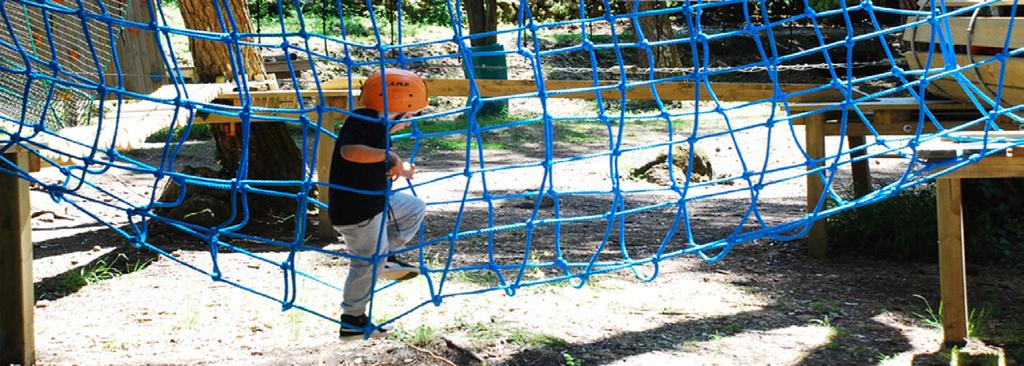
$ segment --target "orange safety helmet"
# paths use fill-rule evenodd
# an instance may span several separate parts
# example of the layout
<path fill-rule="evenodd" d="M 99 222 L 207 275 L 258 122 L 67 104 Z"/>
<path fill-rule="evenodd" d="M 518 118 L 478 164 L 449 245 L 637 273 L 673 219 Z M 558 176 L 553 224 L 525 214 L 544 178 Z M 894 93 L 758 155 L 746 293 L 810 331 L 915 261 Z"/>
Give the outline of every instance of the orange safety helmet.
<path fill-rule="evenodd" d="M 387 105 L 390 113 L 402 113 L 416 111 L 425 108 L 428 104 L 428 96 L 426 83 L 421 77 L 414 73 L 403 69 L 385 69 L 387 86 Z M 361 91 L 360 101 L 363 106 L 378 111 L 384 111 L 384 89 L 381 75 L 379 71 L 370 75 L 363 84 Z"/>

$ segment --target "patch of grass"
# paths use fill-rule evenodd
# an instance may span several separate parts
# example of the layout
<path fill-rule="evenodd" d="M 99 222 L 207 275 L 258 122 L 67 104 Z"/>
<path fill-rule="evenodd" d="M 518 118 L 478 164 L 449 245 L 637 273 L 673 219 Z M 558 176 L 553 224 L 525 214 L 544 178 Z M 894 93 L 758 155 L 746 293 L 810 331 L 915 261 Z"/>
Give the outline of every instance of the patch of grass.
<path fill-rule="evenodd" d="M 105 352 L 127 351 L 129 348 L 129 344 L 126 342 L 117 343 L 109 342 L 104 342 L 101 347 Z"/>
<path fill-rule="evenodd" d="M 868 348 L 864 346 L 855 346 L 851 351 L 854 356 L 860 358 L 865 358 L 871 355 L 871 350 Z"/>
<path fill-rule="evenodd" d="M 287 319 L 289 327 L 290 335 L 290 340 L 294 342 L 299 340 L 302 333 L 303 313 L 301 312 L 292 312 L 287 315 Z"/>
<path fill-rule="evenodd" d="M 924 307 L 923 312 L 913 312 L 912 314 L 924 324 L 929 327 L 941 330 L 943 328 L 942 323 L 942 304 L 940 303 L 937 309 L 933 309 L 927 299 L 923 296 L 916 294 L 912 295 L 924 302 Z"/>
<path fill-rule="evenodd" d="M 201 304 L 199 299 L 195 298 L 188 302 L 188 306 L 179 320 L 176 328 L 183 329 L 194 329 L 201 317 Z"/>
<path fill-rule="evenodd" d="M 440 136 L 421 139 L 421 148 L 446 151 L 463 150 L 466 146 L 466 134 L 469 127 L 468 121 L 464 115 L 450 120 L 432 120 L 417 122 L 417 126 L 420 132 L 426 134 L 446 132 L 456 132 L 450 135 Z M 514 130 L 524 127 L 511 127 L 492 132 L 482 134 L 483 148 L 488 149 L 503 149 L 514 144 L 525 142 L 526 136 Z M 533 117 L 522 115 L 507 115 L 478 118 L 477 123 L 478 127 L 487 127 L 499 125 L 513 121 L 528 119 Z M 393 148 L 406 151 L 411 150 L 415 142 L 413 138 L 408 137 L 392 140 Z M 472 142 L 474 148 L 476 143 L 475 138 Z M 407 129 L 403 133 L 411 131 Z"/>
<path fill-rule="evenodd" d="M 721 334 L 728 336 L 729 335 L 733 335 L 738 333 L 741 331 L 741 327 L 738 324 L 730 322 L 731 323 L 728 323 L 719 330 Z"/>
<path fill-rule="evenodd" d="M 566 366 L 581 366 L 582 362 L 573 357 L 572 355 L 567 352 L 562 352 L 561 354 L 563 358 L 563 360 Z"/>
<path fill-rule="evenodd" d="M 970 309 L 968 316 L 968 337 L 977 338 L 981 337 L 989 327 L 988 322 L 997 311 L 996 307 L 990 304 L 986 304 L 980 307 L 974 307 Z"/>
<path fill-rule="evenodd" d="M 547 345 L 560 347 L 564 347 L 568 345 L 568 342 L 563 339 L 558 337 L 520 329 L 512 329 L 506 337 L 506 340 L 514 344 L 525 346 L 534 346 Z"/>
<path fill-rule="evenodd" d="M 490 287 L 498 285 L 500 282 L 497 276 L 493 271 L 487 270 L 476 270 L 474 271 L 453 271 L 448 273 L 448 279 L 455 282 L 470 284 L 482 287 Z"/>
<path fill-rule="evenodd" d="M 477 322 L 472 324 L 464 325 L 470 341 L 475 348 L 485 348 L 502 341 L 521 346 L 530 347 L 545 345 L 559 347 L 567 347 L 569 342 L 559 337 L 517 328 L 513 328 L 509 329 L 499 324 L 492 324 Z"/>
<path fill-rule="evenodd" d="M 465 327 L 470 341 L 474 347 L 481 348 L 495 344 L 501 337 L 501 331 L 495 326 L 480 322 L 476 322 Z"/>
<path fill-rule="evenodd" d="M 828 344 L 825 345 L 825 348 L 831 350 L 837 350 L 842 348 L 842 344 L 839 341 L 849 335 L 849 331 L 842 327 L 833 324 L 830 317 L 827 315 L 820 319 L 812 319 L 809 323 L 829 329 L 831 333 Z"/>
<path fill-rule="evenodd" d="M 879 362 L 883 362 L 895 359 L 895 354 L 887 354 L 880 352 L 876 355 L 876 360 Z"/>
<path fill-rule="evenodd" d="M 416 346 L 424 346 L 430 343 L 436 339 L 438 335 L 434 328 L 426 324 L 421 324 L 411 331 L 410 332 L 402 331 L 398 332 L 398 338 L 404 342 Z"/>
<path fill-rule="evenodd" d="M 119 253 L 112 258 L 102 257 L 90 264 L 85 265 L 75 270 L 69 271 L 55 278 L 51 281 L 44 281 L 37 289 L 37 298 L 46 298 L 52 295 L 61 296 L 72 293 L 83 287 L 131 273 L 144 269 L 151 262 L 147 260 L 138 260 L 132 263 L 125 253 Z"/>
<path fill-rule="evenodd" d="M 815 312 L 822 313 L 828 313 L 832 314 L 841 312 L 841 307 L 837 301 L 829 299 L 824 300 L 819 300 L 812 302 L 811 307 Z"/>

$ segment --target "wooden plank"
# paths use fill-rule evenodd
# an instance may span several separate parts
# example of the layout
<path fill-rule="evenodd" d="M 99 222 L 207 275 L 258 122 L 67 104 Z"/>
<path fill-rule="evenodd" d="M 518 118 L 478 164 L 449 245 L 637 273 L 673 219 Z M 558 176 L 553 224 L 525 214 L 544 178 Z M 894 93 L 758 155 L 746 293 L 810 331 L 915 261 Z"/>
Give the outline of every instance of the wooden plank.
<path fill-rule="evenodd" d="M 884 98 L 869 102 L 858 103 L 857 108 L 863 112 L 886 111 L 890 110 L 895 111 L 903 110 L 910 111 L 916 111 L 920 109 L 920 105 L 916 98 L 908 97 L 904 98 Z M 925 107 L 932 111 L 977 110 L 973 106 L 955 101 L 943 100 L 929 100 L 925 102 Z M 819 110 L 835 106 L 837 102 L 827 102 L 825 103 L 795 103 L 789 105 L 790 111 L 795 114 L 810 111 Z M 823 113 L 833 113 L 837 115 L 841 112 L 838 107 L 836 110 Z"/>
<path fill-rule="evenodd" d="M 971 25 L 971 19 L 968 15 L 963 17 L 948 17 L 949 26 L 948 30 L 944 25 L 940 25 L 940 33 L 936 35 L 936 39 L 932 40 L 931 28 L 930 24 L 925 23 L 904 32 L 904 40 L 909 42 L 930 43 L 944 39 L 947 32 L 950 39 L 954 45 L 968 45 L 968 37 L 973 37 L 970 44 L 974 46 L 1002 48 L 1005 43 L 1011 18 L 1007 17 L 979 17 L 975 19 L 973 36 L 967 30 Z M 1024 46 L 1024 27 L 1022 27 L 1019 18 L 1013 23 L 1017 26 L 1009 33 L 1011 38 L 1010 49 L 1016 49 Z M 919 21 L 919 18 L 909 18 L 907 23 Z"/>
<path fill-rule="evenodd" d="M 910 121 L 900 124 L 873 124 L 874 129 L 881 135 L 913 135 L 916 131 L 917 125 L 917 121 Z M 850 136 L 866 136 L 871 134 L 863 123 L 848 123 L 846 133 Z M 824 127 L 824 135 L 829 136 L 838 136 L 840 133 L 840 123 L 826 123 Z M 1018 124 L 1008 121 L 997 121 L 997 125 L 1004 129 L 1017 130 Z M 930 121 L 926 121 L 922 129 L 922 133 L 934 133 L 938 131 Z M 941 121 L 942 126 L 947 129 L 961 125 L 965 121 Z M 974 125 L 966 130 L 981 130 L 985 127 L 981 125 Z"/>
<path fill-rule="evenodd" d="M 265 72 L 272 74 L 278 74 L 282 76 L 286 76 L 290 79 L 292 76 L 291 70 L 288 65 L 287 61 L 264 62 Z M 292 60 L 292 67 L 295 71 L 297 76 L 301 74 L 301 72 L 312 69 L 309 60 Z"/>
<path fill-rule="evenodd" d="M 1024 2 L 1016 2 L 1012 0 L 993 1 L 989 0 L 956 0 L 948 1 L 936 0 L 935 4 L 944 4 L 947 8 L 956 7 L 965 7 L 980 4 L 986 4 L 983 6 L 1012 6 L 1016 4 L 1024 4 Z M 926 1 L 925 3 L 930 9 L 931 1 Z"/>
<path fill-rule="evenodd" d="M 0 173 L 0 233 L 0 295 L 0 335 L 0 364 L 14 364 L 31 365 L 34 361 L 34 299 L 29 191 L 27 182 L 12 175 Z M 29 168 L 28 152 L 20 150 L 7 153 L 3 156 L 25 170 Z"/>
<path fill-rule="evenodd" d="M 825 154 L 825 144 L 823 131 L 824 119 L 821 115 L 809 116 L 805 130 L 805 142 L 808 156 L 813 159 L 822 159 Z M 813 223 L 807 238 L 809 255 L 823 259 L 827 254 L 828 242 L 826 222 L 822 219 Z M 823 181 L 815 174 L 806 175 L 807 183 L 807 213 L 812 212 L 822 198 L 824 187 Z"/>
<path fill-rule="evenodd" d="M 987 157 L 977 163 L 968 165 L 947 174 L 942 177 L 957 178 L 1015 178 L 1024 177 L 1024 157 L 1009 157 L 1001 155 Z"/>
<path fill-rule="evenodd" d="M 936 186 L 937 214 L 939 237 L 940 285 L 941 292 L 944 342 L 948 344 L 962 344 L 966 343 L 968 318 L 966 295 L 966 281 L 964 259 L 961 184 L 960 179 L 944 178 L 937 179 Z"/>
<path fill-rule="evenodd" d="M 296 90 L 269 90 L 267 91 L 252 91 L 248 94 L 254 98 L 278 98 L 284 101 L 290 101 L 294 102 L 296 99 Z M 348 90 L 340 89 L 324 89 L 320 91 L 326 98 L 343 97 L 349 95 Z M 239 100 L 242 95 L 238 92 L 223 93 L 215 99 L 217 100 Z M 315 89 L 305 89 L 298 92 L 303 98 L 319 98 L 319 92 Z M 359 93 L 357 88 L 356 93 Z"/>
<path fill-rule="evenodd" d="M 765 83 L 735 83 L 718 82 L 710 84 L 718 98 L 725 101 L 751 101 L 771 98 L 774 94 L 773 85 Z M 492 97 L 536 93 L 539 87 L 535 80 L 500 80 L 476 79 L 476 84 L 482 97 Z M 596 99 L 597 92 L 586 92 L 568 93 L 569 90 L 594 87 L 594 82 L 589 80 L 545 80 L 544 84 L 550 98 L 565 98 Z M 426 79 L 430 96 L 466 97 L 470 94 L 469 79 Z M 663 82 L 655 85 L 661 100 L 695 100 L 696 85 L 690 82 Z M 841 94 L 833 89 L 790 98 L 790 102 L 817 102 L 841 100 Z M 650 86 L 637 86 L 627 90 L 626 97 L 633 100 L 653 100 L 653 95 Z M 349 81 L 345 79 L 338 79 L 320 84 L 322 89 L 337 90 L 347 90 Z M 816 84 L 784 84 L 780 87 L 787 93 L 809 90 L 820 86 Z M 601 96 L 607 100 L 618 100 L 620 94 L 617 89 L 601 91 Z M 701 84 L 701 100 L 711 100 L 706 84 Z M 360 88 L 365 79 L 352 78 L 352 90 Z M 601 86 L 615 85 L 617 81 L 598 81 Z M 551 94 L 561 92 L 566 94 Z"/>
<path fill-rule="evenodd" d="M 1024 59 L 1016 58 L 1011 58 L 1006 61 L 1005 75 L 1003 79 L 1003 96 L 1004 104 L 1013 105 L 1024 104 Z M 979 90 L 994 98 L 987 90 L 997 91 L 1000 76 L 1003 72 L 1002 64 L 998 62 L 993 62 L 977 67 L 977 72 L 973 69 L 962 71 L 964 78 L 978 86 Z M 966 103 L 970 103 L 970 99 L 962 86 L 952 76 L 937 80 L 932 80 L 927 89 L 933 93 Z M 903 54 L 912 69 L 923 69 L 928 54 L 924 52 L 908 52 Z M 933 57 L 928 69 L 940 72 L 945 62 L 941 57 Z M 972 62 L 966 55 L 958 54 L 956 58 L 957 65 L 968 65 Z M 975 56 L 976 61 L 987 59 L 992 56 Z"/>

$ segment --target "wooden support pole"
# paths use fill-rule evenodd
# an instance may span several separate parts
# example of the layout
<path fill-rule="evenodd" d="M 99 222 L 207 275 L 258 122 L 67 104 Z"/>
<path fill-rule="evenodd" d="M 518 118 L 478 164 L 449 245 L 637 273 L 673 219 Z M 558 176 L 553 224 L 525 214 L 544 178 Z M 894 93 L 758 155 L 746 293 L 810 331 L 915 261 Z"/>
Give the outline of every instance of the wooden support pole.
<path fill-rule="evenodd" d="M 33 282 L 29 192 L 27 182 L 12 175 L 0 173 L 0 364 L 11 364 L 30 365 L 34 363 L 34 293 Z M 29 167 L 29 155 L 25 150 L 11 153 L 5 153 L 3 158 L 15 163 L 26 172 Z"/>
<path fill-rule="evenodd" d="M 962 345 L 966 343 L 967 334 L 968 316 L 966 293 L 966 282 L 964 258 L 961 183 L 961 179 L 951 178 L 938 178 L 936 182 L 936 188 L 940 275 L 941 301 L 943 323 L 944 343 Z"/>
<path fill-rule="evenodd" d="M 330 171 L 332 156 L 335 144 L 335 139 L 325 133 L 321 133 L 317 154 L 317 167 L 318 181 L 328 183 L 330 179 Z M 336 241 L 338 236 L 337 232 L 333 226 L 327 209 L 320 208 L 318 216 L 319 220 L 318 230 L 320 238 L 329 241 Z M 318 188 L 318 199 L 322 202 L 329 203 L 329 187 L 321 184 Z M 331 127 L 333 127 L 333 121 L 331 121 Z"/>
<path fill-rule="evenodd" d="M 873 189 L 871 181 L 870 165 L 868 159 L 863 161 L 853 162 L 851 165 L 853 180 L 853 186 L 855 197 L 861 197 L 870 193 Z M 850 149 L 854 149 L 865 144 L 866 140 L 865 136 L 848 136 Z M 851 158 L 857 158 L 866 155 L 866 150 L 862 150 L 851 153 Z"/>
<path fill-rule="evenodd" d="M 317 168 L 318 180 L 322 182 L 329 182 L 332 156 L 336 142 L 334 138 L 325 133 L 321 133 L 317 154 Z M 327 209 L 319 209 L 319 221 L 318 232 L 321 239 L 333 242 L 337 240 L 338 234 L 333 226 Z M 329 112 L 326 116 L 323 123 L 325 129 L 333 131 L 337 120 L 343 117 L 341 114 L 334 112 Z M 329 187 L 321 184 L 318 188 L 318 199 L 325 203 L 329 203 Z M 345 106 L 346 99 L 343 97 L 335 97 L 327 100 L 327 104 L 332 107 L 341 108 Z"/>
<path fill-rule="evenodd" d="M 825 154 L 824 130 L 825 118 L 824 114 L 817 114 L 806 117 L 805 122 L 805 143 L 808 155 L 813 159 L 822 159 Z M 813 223 L 807 239 L 809 254 L 815 257 L 826 257 L 828 241 L 826 224 L 822 219 Z M 808 174 L 807 178 L 807 213 L 812 212 L 822 197 L 824 189 L 824 183 L 817 174 Z"/>

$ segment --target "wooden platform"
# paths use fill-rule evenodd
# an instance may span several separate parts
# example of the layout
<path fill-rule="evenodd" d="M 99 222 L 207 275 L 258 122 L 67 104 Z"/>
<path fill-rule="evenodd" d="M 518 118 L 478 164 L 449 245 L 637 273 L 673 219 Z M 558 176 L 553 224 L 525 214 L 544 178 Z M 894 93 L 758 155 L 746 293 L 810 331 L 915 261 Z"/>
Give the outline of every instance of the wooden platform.
<path fill-rule="evenodd" d="M 945 22 L 938 28 L 939 32 L 935 39 L 949 39 L 957 49 L 958 54 L 950 56 L 955 58 L 957 68 L 992 59 L 992 54 L 1002 51 L 1008 37 L 1010 37 L 1009 50 L 1024 47 L 1024 22 L 1018 18 L 1013 22 L 1014 27 L 1010 29 L 1011 18 L 996 16 L 981 16 L 972 18 L 970 11 L 962 16 L 948 18 L 948 29 Z M 926 23 L 904 31 L 903 41 L 912 46 L 904 55 L 910 67 L 917 70 L 926 69 L 931 70 L 931 74 L 945 71 L 946 62 L 932 35 L 932 26 Z M 1024 58 L 1016 57 L 1006 60 L 1002 94 L 1002 105 L 1017 105 L 1024 104 Z M 994 99 L 1004 66 L 996 60 L 986 64 L 960 72 L 967 80 L 977 86 L 980 92 Z M 945 97 L 966 102 L 970 101 L 969 93 L 951 76 L 931 82 L 928 87 L 929 92 Z M 928 49 L 930 42 L 937 45 L 930 64 L 928 62 Z M 948 6 L 967 6 L 977 4 L 970 1 L 960 1 Z M 907 23 L 919 21 L 919 18 L 909 18 Z M 1012 5 L 1012 3 L 998 2 L 993 5 Z M 965 52 L 969 50 L 973 53 L 970 57 Z"/>
<path fill-rule="evenodd" d="M 886 98 L 874 102 L 860 103 L 856 107 L 869 118 L 871 125 L 881 135 L 910 135 L 916 132 L 918 118 L 920 113 L 920 105 L 915 98 Z M 840 125 L 837 121 L 843 111 L 837 109 L 793 119 L 793 124 L 805 125 L 805 147 L 808 155 L 815 160 L 825 158 L 825 136 L 839 136 Z M 959 126 L 964 122 L 976 119 L 979 115 L 975 108 L 958 102 L 944 101 L 927 101 L 926 106 L 938 119 L 944 128 Z M 808 237 L 809 250 L 813 256 L 823 257 L 827 254 L 828 240 L 826 224 L 822 219 L 814 223 Z M 855 195 L 859 197 L 872 191 L 870 168 L 867 160 L 851 163 Z M 871 135 L 868 129 L 857 116 L 851 114 L 848 120 L 846 135 L 851 149 L 864 145 L 866 141 L 865 136 Z M 807 175 L 807 212 L 811 212 L 823 197 L 824 183 L 818 175 Z M 834 107 L 834 103 L 791 104 L 790 111 L 794 114 Z M 1007 130 L 1017 130 L 1019 125 L 1006 119 L 998 121 L 1000 128 Z M 924 133 L 933 133 L 937 129 L 928 121 L 923 128 Z M 852 157 L 862 156 L 863 152 L 853 153 Z M 984 127 L 975 125 L 975 130 Z"/>
<path fill-rule="evenodd" d="M 182 109 L 175 116 L 176 106 L 169 104 L 138 100 L 133 100 L 122 102 L 118 121 L 118 101 L 106 100 L 104 104 L 104 117 L 101 124 L 65 128 L 56 132 L 66 139 L 89 145 L 96 141 L 96 146 L 103 148 L 111 147 L 120 151 L 135 149 L 149 136 L 162 129 L 167 128 L 174 122 L 184 124 L 190 116 L 187 109 Z M 82 163 L 74 157 L 84 156 L 90 153 L 91 147 L 77 145 L 54 136 L 42 135 L 32 141 L 64 153 L 45 150 L 40 150 L 41 154 L 62 165 Z M 208 103 L 232 88 L 234 84 L 192 84 L 184 86 L 188 93 L 190 101 Z M 174 85 L 165 85 L 150 95 L 155 98 L 170 99 L 178 95 Z"/>
<path fill-rule="evenodd" d="M 944 341 L 949 344 L 964 344 L 968 335 L 968 313 L 966 279 L 964 260 L 964 245 L 961 186 L 968 179 L 999 178 L 1013 178 L 1024 177 L 1024 148 L 1014 147 L 1003 153 L 990 156 L 936 179 L 936 202 L 939 245 L 940 277 Z M 940 161 L 976 153 L 983 147 L 980 143 L 969 144 L 944 141 L 931 141 L 919 147 L 919 157 L 933 161 Z M 991 143 L 986 148 L 991 149 L 1006 148 L 1012 144 Z M 1024 135 L 1018 132 L 1015 137 L 1009 134 L 1001 134 L 1024 141 Z"/>

